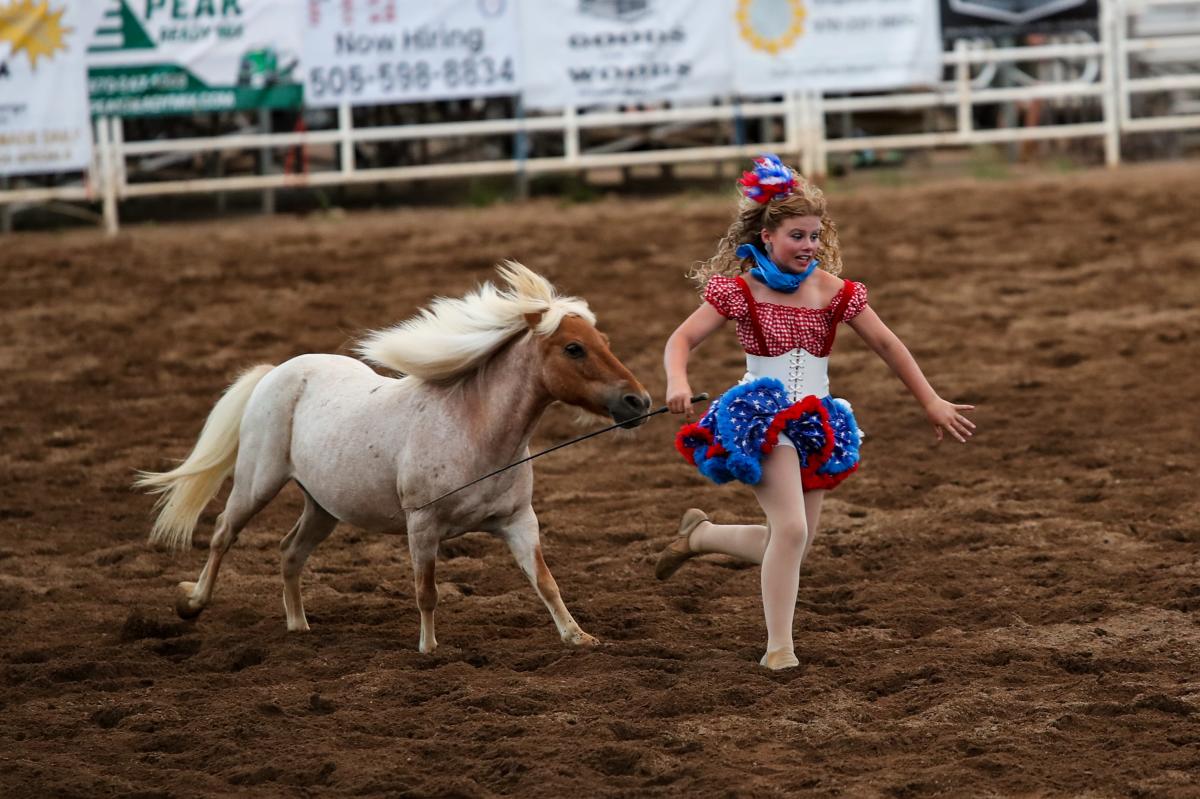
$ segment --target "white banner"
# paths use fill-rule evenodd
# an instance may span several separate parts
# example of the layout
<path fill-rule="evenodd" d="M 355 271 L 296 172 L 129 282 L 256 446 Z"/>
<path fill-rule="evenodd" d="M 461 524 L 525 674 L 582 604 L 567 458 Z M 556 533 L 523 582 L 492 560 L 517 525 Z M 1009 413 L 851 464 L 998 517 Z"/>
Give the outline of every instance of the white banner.
<path fill-rule="evenodd" d="M 103 7 L 104 13 L 89 47 L 90 87 L 93 114 L 132 116 L 188 113 L 261 108 L 299 108 L 301 99 L 299 56 L 303 7 L 299 0 L 89 0 L 89 4 Z"/>
<path fill-rule="evenodd" d="M 849 91 L 886 89 L 937 82 L 941 75 L 941 43 L 937 3 L 927 0 L 723 0 L 733 19 L 735 84 L 738 93 L 746 95 L 780 94 L 795 90 Z"/>
<path fill-rule="evenodd" d="M 87 100 L 86 47 L 100 11 L 91 0 L 38 0 L 6 6 L 0 16 L 0 175 L 74 171 L 86 168 L 91 157 L 91 134 Z"/>
<path fill-rule="evenodd" d="M 311 107 L 334 106 L 344 101 L 357 105 L 518 94 L 519 88 L 515 0 L 308 0 L 304 36 L 306 105 Z"/>
<path fill-rule="evenodd" d="M 520 21 L 526 105 L 537 108 L 558 108 L 570 105 L 610 105 L 712 97 L 732 91 L 728 23 L 721 4 L 708 0 L 540 0 L 522 4 Z"/>

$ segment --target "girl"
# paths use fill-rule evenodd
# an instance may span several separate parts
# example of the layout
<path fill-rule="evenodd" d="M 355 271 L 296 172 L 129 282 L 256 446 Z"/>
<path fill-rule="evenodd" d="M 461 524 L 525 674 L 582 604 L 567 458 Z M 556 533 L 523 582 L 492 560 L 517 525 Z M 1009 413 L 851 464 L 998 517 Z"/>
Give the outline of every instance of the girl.
<path fill-rule="evenodd" d="M 839 323 L 846 322 L 903 382 L 923 408 L 939 442 L 945 431 L 964 444 L 976 426 L 960 413 L 974 408 L 941 399 L 930 385 L 906 347 L 869 307 L 864 284 L 838 279 L 842 264 L 836 228 L 828 215 L 823 194 L 772 155 L 766 155 L 739 180 L 743 196 L 737 216 L 713 257 L 690 274 L 704 286 L 704 303 L 672 333 L 664 349 L 668 405 L 671 412 L 693 418 L 687 369 L 689 353 L 729 319 L 737 320 L 737 335 L 746 353 L 747 371 L 741 382 L 714 401 L 698 423 L 684 425 L 677 438 L 677 448 L 702 474 L 718 484 L 734 479 L 751 486 L 767 518 L 767 525 L 715 525 L 700 509 L 689 509 L 682 517 L 677 538 L 662 552 L 655 570 L 658 579 L 667 579 L 688 559 L 700 553 L 719 553 L 761 564 L 761 586 L 768 638 L 761 664 L 773 670 L 798 666 L 791 634 L 800 567 L 816 533 L 823 496 L 858 468 L 861 435 L 848 402 L 830 397 L 826 364 Z"/>

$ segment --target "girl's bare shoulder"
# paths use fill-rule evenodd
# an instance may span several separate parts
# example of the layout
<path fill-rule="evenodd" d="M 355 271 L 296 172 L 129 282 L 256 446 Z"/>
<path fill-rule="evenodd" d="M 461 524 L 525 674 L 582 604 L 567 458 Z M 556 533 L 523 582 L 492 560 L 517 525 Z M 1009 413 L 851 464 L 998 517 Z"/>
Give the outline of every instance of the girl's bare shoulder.
<path fill-rule="evenodd" d="M 819 276 L 820 281 L 817 285 L 819 297 L 819 305 L 823 307 L 833 302 L 842 290 L 845 283 L 851 280 L 842 276 L 836 276 L 819 269 L 813 276 Z"/>

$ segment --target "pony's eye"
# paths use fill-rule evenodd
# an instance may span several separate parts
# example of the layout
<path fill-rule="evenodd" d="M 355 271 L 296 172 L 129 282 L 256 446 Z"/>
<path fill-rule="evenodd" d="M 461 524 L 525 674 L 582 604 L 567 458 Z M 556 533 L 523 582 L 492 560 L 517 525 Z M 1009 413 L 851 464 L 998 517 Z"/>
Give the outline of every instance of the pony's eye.
<path fill-rule="evenodd" d="M 572 342 L 564 347 L 565 354 L 569 357 L 577 359 L 585 357 L 586 351 L 582 345 L 576 342 Z"/>

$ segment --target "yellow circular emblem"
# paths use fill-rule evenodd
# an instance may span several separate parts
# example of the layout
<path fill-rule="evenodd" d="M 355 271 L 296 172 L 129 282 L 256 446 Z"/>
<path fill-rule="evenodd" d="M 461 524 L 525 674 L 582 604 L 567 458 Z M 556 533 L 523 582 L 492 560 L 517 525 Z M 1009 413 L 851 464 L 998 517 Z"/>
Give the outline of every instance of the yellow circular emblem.
<path fill-rule="evenodd" d="M 0 42 L 8 42 L 11 48 L 10 56 L 14 57 L 24 50 L 32 69 L 36 70 L 39 58 L 52 58 L 56 51 L 67 49 L 63 37 L 73 29 L 63 27 L 61 21 L 66 9 L 54 11 L 50 8 L 49 0 L 14 0 L 10 3 L 0 6 Z"/>
<path fill-rule="evenodd" d="M 754 49 L 774 55 L 791 46 L 804 32 L 805 9 L 802 0 L 738 0 L 737 11 L 737 20 L 741 37 Z"/>

